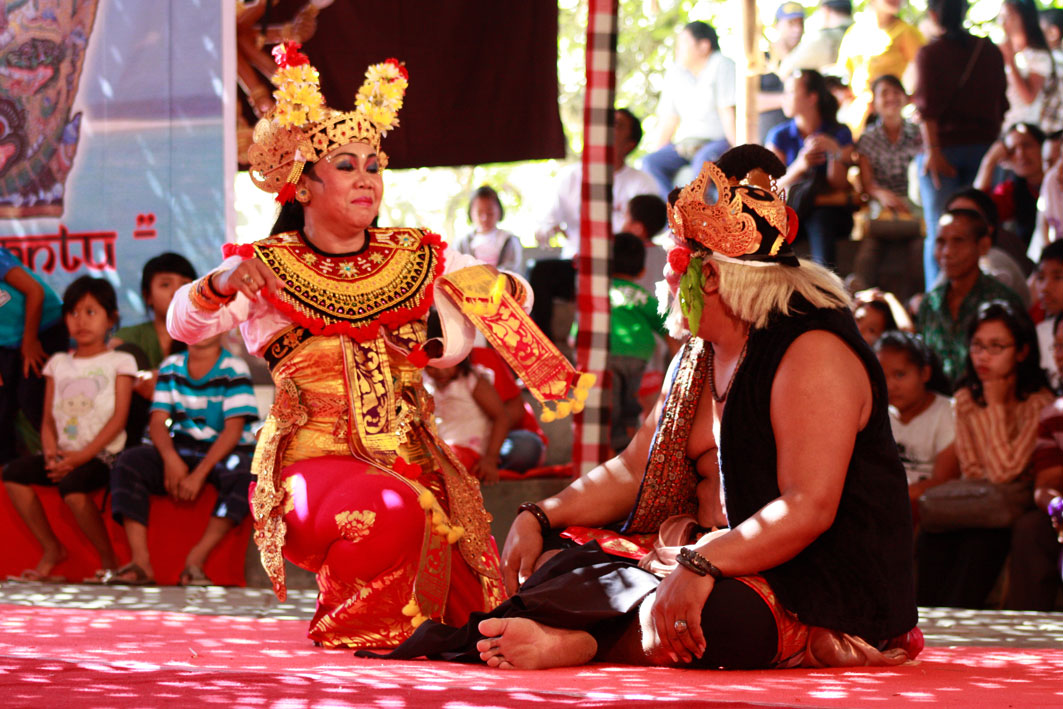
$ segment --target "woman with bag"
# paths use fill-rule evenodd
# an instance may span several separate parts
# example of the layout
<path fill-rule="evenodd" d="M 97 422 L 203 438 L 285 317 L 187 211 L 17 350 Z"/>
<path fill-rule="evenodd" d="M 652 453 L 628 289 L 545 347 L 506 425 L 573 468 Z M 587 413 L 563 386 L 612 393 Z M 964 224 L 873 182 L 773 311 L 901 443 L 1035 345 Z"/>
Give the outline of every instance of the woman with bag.
<path fill-rule="evenodd" d="M 922 119 L 924 152 L 917 156 L 919 187 L 927 230 L 923 252 L 924 274 L 927 291 L 933 287 L 939 271 L 933 252 L 938 222 L 948 195 L 972 184 L 983 156 L 999 135 L 1007 106 L 1004 61 L 1000 51 L 990 40 L 972 36 L 963 27 L 967 6 L 966 0 L 929 0 L 927 4 L 928 16 L 943 32 L 922 48 L 916 56 L 916 87 L 911 99 Z"/>
<path fill-rule="evenodd" d="M 789 77 L 784 84 L 783 111 L 791 119 L 775 127 L 768 135 L 766 144 L 787 167 L 787 172 L 777 183 L 788 191 L 788 203 L 799 216 L 799 235 L 808 238 L 812 259 L 818 263 L 833 268 L 835 264 L 835 239 L 849 237 L 853 227 L 852 189 L 847 179 L 848 166 L 852 164 L 853 139 L 850 129 L 837 121 L 838 101 L 831 93 L 823 76 L 814 70 L 803 70 Z"/>
<path fill-rule="evenodd" d="M 955 395 L 956 429 L 955 447 L 962 477 L 929 490 L 920 500 L 921 531 L 917 543 L 919 571 L 918 605 L 981 608 L 993 587 L 1008 554 L 1012 524 L 1032 505 L 1031 464 L 1040 413 L 1053 399 L 1040 359 L 1035 329 L 1027 315 L 1001 300 L 983 303 L 969 331 L 966 372 Z"/>

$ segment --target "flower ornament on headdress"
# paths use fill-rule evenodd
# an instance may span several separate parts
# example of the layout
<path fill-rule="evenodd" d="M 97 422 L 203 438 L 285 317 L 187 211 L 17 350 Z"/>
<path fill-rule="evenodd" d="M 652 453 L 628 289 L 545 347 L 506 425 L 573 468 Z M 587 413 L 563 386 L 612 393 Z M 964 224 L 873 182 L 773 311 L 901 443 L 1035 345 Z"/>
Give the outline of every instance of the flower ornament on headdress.
<path fill-rule="evenodd" d="M 277 194 L 276 200 L 283 204 L 294 198 L 296 185 L 307 162 L 313 163 L 340 146 L 353 142 L 366 142 L 377 154 L 380 168 L 387 167 L 387 157 L 380 148 L 381 138 L 398 125 L 397 113 L 401 109 L 408 82 L 408 74 L 404 65 L 394 58 L 368 67 L 365 81 L 357 94 L 355 110 L 344 112 L 328 108 L 321 93 L 319 72 L 300 51 L 300 43 L 286 42 L 274 48 L 273 55 L 279 68 L 271 79 L 277 89 L 274 93 L 276 107 L 256 125 L 248 156 L 252 181 L 262 190 Z"/>

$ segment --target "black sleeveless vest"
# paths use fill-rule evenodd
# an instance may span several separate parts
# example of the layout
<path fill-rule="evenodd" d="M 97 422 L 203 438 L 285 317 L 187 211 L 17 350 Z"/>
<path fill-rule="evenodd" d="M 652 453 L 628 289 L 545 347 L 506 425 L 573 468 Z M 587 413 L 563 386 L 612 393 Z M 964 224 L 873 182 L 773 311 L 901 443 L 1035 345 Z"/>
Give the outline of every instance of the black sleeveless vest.
<path fill-rule="evenodd" d="M 780 495 L 777 479 L 776 445 L 770 419 L 770 398 L 774 375 L 785 352 L 796 338 L 807 331 L 826 330 L 838 336 L 860 357 L 868 373 L 873 391 L 873 408 L 867 424 L 857 436 L 837 514 L 832 526 L 794 558 L 763 573 L 783 605 L 804 623 L 850 633 L 875 644 L 909 631 L 918 622 L 914 594 L 912 523 L 906 477 L 890 427 L 885 378 L 877 359 L 860 335 L 851 314 L 844 310 L 812 308 L 802 297 L 791 301 L 791 316 L 775 317 L 767 327 L 751 331 L 746 357 L 734 381 L 721 426 L 720 449 L 727 513 L 732 528 Z M 830 427 L 829 419 L 818 423 Z"/>

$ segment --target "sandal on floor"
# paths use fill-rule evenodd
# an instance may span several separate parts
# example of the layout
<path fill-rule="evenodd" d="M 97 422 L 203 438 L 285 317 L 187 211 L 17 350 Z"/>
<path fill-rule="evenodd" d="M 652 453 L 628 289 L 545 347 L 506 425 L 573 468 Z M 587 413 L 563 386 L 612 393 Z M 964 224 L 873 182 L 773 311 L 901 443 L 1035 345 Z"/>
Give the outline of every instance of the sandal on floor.
<path fill-rule="evenodd" d="M 210 586 L 214 585 L 213 583 L 201 568 L 194 566 L 188 566 L 181 572 L 178 583 L 179 586 Z"/>
<path fill-rule="evenodd" d="M 109 573 L 113 573 L 115 571 L 111 569 L 97 569 L 92 576 L 84 578 L 82 582 L 83 584 L 92 585 L 99 585 L 103 584 L 105 579 Z"/>
<path fill-rule="evenodd" d="M 7 581 L 21 582 L 44 583 L 64 583 L 68 580 L 64 576 L 58 575 L 43 575 L 34 569 L 24 569 L 19 576 L 11 575 L 7 577 Z"/>
<path fill-rule="evenodd" d="M 147 575 L 147 573 L 138 565 L 132 562 L 123 566 L 116 570 L 110 570 L 106 572 L 102 580 L 103 585 L 146 586 L 155 585 L 155 580 Z M 124 578 L 128 574 L 132 574 L 133 578 Z"/>

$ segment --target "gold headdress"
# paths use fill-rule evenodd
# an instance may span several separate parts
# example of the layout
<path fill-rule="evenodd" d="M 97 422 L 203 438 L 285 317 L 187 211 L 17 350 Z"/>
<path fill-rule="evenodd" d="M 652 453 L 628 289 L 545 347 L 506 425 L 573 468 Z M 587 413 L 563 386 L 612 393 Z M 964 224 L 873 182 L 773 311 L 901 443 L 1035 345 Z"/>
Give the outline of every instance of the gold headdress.
<path fill-rule="evenodd" d="M 705 162 L 697 178 L 682 189 L 674 204 L 668 208 L 668 219 L 674 234 L 724 257 L 749 261 L 797 263 L 788 246 L 796 235 L 797 217 L 791 208 L 787 207 L 784 193 L 777 188 L 772 178 L 758 169 L 741 180 L 728 178 L 715 163 Z M 710 203 L 706 193 L 711 183 L 715 187 L 716 199 Z"/>
<path fill-rule="evenodd" d="M 345 112 L 327 108 L 320 92 L 319 75 L 306 56 L 298 51 L 300 43 L 287 42 L 274 48 L 273 54 L 279 68 L 271 80 L 277 88 L 274 94 L 276 107 L 256 125 L 248 155 L 252 180 L 262 190 L 277 194 L 277 202 L 286 203 L 294 197 L 295 187 L 306 163 L 313 163 L 339 146 L 352 142 L 366 142 L 377 152 L 380 166 L 386 168 L 387 156 L 380 149 L 381 138 L 400 123 L 397 118 L 408 83 L 408 74 L 403 64 L 393 58 L 368 67 L 365 80 L 356 97 L 355 110 Z"/>

